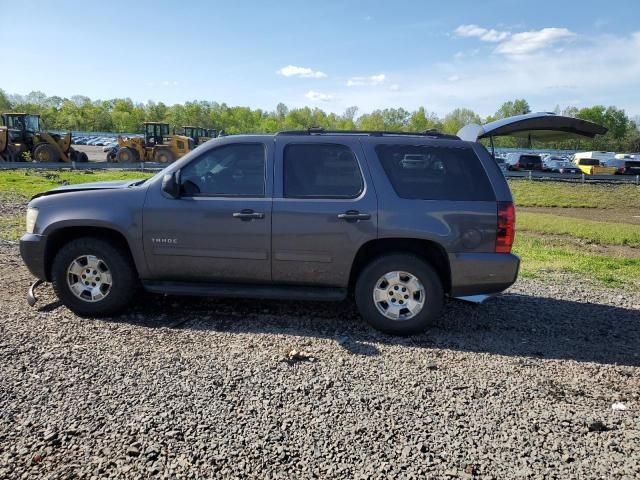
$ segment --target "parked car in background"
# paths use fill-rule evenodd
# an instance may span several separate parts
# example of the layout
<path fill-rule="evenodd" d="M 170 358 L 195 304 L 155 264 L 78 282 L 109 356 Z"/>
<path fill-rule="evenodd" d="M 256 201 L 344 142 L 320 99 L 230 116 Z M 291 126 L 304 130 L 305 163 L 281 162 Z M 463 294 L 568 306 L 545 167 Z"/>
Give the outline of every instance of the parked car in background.
<path fill-rule="evenodd" d="M 588 175 L 615 175 L 617 170 L 616 167 L 609 167 L 604 164 L 599 160 L 595 158 L 584 158 L 578 157 L 578 153 L 574 157 L 573 163 L 584 173 Z"/>
<path fill-rule="evenodd" d="M 504 157 L 497 156 L 496 155 L 495 160 L 499 167 L 502 172 L 504 173 L 508 170 L 506 160 Z"/>
<path fill-rule="evenodd" d="M 507 170 L 519 170 L 542 171 L 543 167 L 542 160 L 540 155 L 527 153 L 509 153 L 506 158 Z"/>
<path fill-rule="evenodd" d="M 622 159 L 614 159 L 607 162 L 607 166 L 611 167 L 616 169 L 616 174 L 625 175 L 640 175 L 640 159 L 634 159 L 631 155 L 630 158 Z"/>
<path fill-rule="evenodd" d="M 546 165 L 546 170 L 550 172 L 565 174 L 571 173 L 576 174 L 582 172 L 576 165 L 569 161 L 563 159 L 559 157 L 550 157 Z"/>
<path fill-rule="evenodd" d="M 577 152 L 573 155 L 572 160 L 577 163 L 576 160 L 579 159 L 594 159 L 599 161 L 599 166 L 606 166 L 608 161 L 615 159 L 615 152 L 597 151 L 588 151 L 586 152 Z"/>

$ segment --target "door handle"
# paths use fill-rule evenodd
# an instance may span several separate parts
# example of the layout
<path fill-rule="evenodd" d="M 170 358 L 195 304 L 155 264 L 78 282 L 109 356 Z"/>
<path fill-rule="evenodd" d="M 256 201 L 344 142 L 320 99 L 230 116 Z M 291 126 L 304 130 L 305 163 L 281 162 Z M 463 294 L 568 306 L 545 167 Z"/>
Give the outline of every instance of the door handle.
<path fill-rule="evenodd" d="M 248 221 L 254 219 L 263 219 L 265 215 L 264 213 L 256 212 L 250 209 L 243 209 L 242 211 L 233 213 L 233 217 L 244 221 Z"/>
<path fill-rule="evenodd" d="M 371 215 L 367 213 L 361 213 L 356 210 L 350 210 L 346 212 L 339 214 L 336 218 L 349 221 L 368 220 L 371 218 Z"/>

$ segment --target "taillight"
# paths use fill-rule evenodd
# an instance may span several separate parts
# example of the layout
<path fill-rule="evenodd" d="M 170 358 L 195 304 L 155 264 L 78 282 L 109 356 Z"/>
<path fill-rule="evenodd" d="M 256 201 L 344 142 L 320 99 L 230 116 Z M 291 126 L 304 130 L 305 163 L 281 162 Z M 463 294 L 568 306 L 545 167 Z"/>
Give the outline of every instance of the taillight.
<path fill-rule="evenodd" d="M 515 208 L 512 202 L 498 202 L 497 209 L 497 227 L 495 251 L 497 253 L 510 253 L 515 236 Z"/>
<path fill-rule="evenodd" d="M 515 168 L 519 169 L 520 167 L 520 163 L 518 162 L 516 162 L 514 166 L 514 168 Z"/>

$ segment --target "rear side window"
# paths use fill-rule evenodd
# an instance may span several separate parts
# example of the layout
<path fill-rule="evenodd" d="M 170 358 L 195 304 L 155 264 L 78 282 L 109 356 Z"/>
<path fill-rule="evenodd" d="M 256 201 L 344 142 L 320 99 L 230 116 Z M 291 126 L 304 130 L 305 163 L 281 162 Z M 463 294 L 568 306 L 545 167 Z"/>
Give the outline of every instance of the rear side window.
<path fill-rule="evenodd" d="M 470 148 L 462 148 L 404 145 L 379 145 L 374 149 L 393 187 L 399 197 L 407 199 L 469 201 L 495 201 L 495 195 L 480 160 Z"/>
<path fill-rule="evenodd" d="M 523 155 L 519 158 L 521 162 L 525 162 L 531 164 L 537 164 L 541 163 L 541 160 L 539 156 L 535 155 Z"/>
<path fill-rule="evenodd" d="M 364 184 L 359 166 L 355 156 L 348 146 L 336 144 L 306 144 L 288 144 L 284 151 L 283 167 L 284 171 L 284 196 L 290 198 L 355 198 L 359 196 L 363 189 Z"/>

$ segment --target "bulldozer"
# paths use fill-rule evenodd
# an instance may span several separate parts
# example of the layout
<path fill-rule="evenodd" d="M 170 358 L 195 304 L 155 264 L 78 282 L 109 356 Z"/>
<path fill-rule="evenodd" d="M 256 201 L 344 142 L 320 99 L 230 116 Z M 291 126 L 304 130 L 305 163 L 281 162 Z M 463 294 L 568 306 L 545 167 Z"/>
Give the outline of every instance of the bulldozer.
<path fill-rule="evenodd" d="M 60 161 L 69 162 L 75 161 L 80 162 L 88 161 L 87 153 L 75 151 L 71 146 L 71 132 L 64 134 L 51 133 L 42 128 L 39 115 L 22 113 L 2 113 L 2 121 L 4 126 L 0 128 L 0 159 L 7 161 L 22 161 L 28 157 L 37 162 L 56 162 Z"/>
<path fill-rule="evenodd" d="M 125 137 L 119 136 L 117 140 L 118 144 L 118 150 L 115 156 L 115 161 L 123 163 L 134 162 L 144 162 L 151 161 L 161 163 L 170 163 L 180 158 L 190 151 L 195 147 L 195 141 L 187 136 L 177 135 L 169 135 L 169 125 L 165 123 L 155 122 L 143 122 L 144 130 L 144 138 L 140 137 Z"/>
<path fill-rule="evenodd" d="M 196 146 L 200 145 L 213 138 L 217 137 L 217 131 L 214 129 L 206 129 L 201 127 L 189 126 L 183 126 L 182 128 L 185 136 L 192 138 L 194 141 Z"/>

